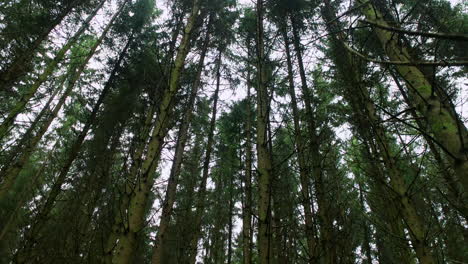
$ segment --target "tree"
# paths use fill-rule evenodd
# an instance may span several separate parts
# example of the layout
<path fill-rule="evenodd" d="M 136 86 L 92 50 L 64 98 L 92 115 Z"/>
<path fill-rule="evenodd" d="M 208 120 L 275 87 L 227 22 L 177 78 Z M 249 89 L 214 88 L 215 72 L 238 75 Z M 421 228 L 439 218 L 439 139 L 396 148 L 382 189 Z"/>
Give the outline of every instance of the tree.
<path fill-rule="evenodd" d="M 466 115 L 463 110 L 464 92 L 466 21 L 462 5 L 443 0 L 413 1 L 358 0 L 350 1 L 259 0 L 254 2 L 227 0 L 172 0 L 159 7 L 154 0 L 88 0 L 84 1 L 8 0 L 0 3 L 0 234 L 0 263 L 245 263 L 464 263 L 468 261 L 466 173 Z"/>

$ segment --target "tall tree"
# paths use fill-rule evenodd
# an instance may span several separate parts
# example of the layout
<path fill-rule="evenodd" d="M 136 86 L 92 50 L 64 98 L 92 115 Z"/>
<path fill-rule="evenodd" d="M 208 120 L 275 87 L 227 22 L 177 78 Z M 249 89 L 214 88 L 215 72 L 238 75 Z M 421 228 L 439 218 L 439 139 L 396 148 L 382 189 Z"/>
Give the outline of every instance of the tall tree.
<path fill-rule="evenodd" d="M 178 51 L 171 73 L 168 85 L 163 94 L 151 138 L 148 146 L 145 160 L 141 164 L 137 177 L 129 177 L 136 179 L 136 185 L 133 190 L 134 194 L 130 198 L 128 210 L 129 214 L 128 225 L 126 232 L 121 233 L 117 239 L 118 243 L 116 247 L 116 252 L 114 253 L 113 262 L 118 263 L 129 263 L 133 255 L 137 240 L 137 234 L 142 226 L 144 221 L 146 204 L 148 195 L 154 182 L 155 173 L 161 152 L 164 139 L 168 133 L 169 117 L 173 107 L 173 99 L 179 88 L 180 76 L 184 66 L 186 57 L 189 51 L 192 35 L 199 12 L 201 1 L 196 0 L 193 4 Z"/>
<path fill-rule="evenodd" d="M 64 58 L 66 54 L 76 43 L 80 37 L 85 31 L 89 26 L 91 22 L 106 1 L 102 1 L 93 11 L 87 18 L 82 25 L 78 30 L 57 53 L 52 61 L 47 64 L 44 70 L 32 84 L 28 88 L 21 97 L 10 110 L 8 114 L 5 118 L 0 125 L 0 141 L 2 141 L 9 131 L 14 124 L 16 117 L 22 112 L 23 112 L 26 106 L 31 99 L 36 93 L 39 88 L 52 74 L 56 69 L 58 65 Z"/>
<path fill-rule="evenodd" d="M 265 4 L 263 0 L 258 0 L 256 4 L 257 20 L 256 52 L 257 82 L 256 88 L 257 92 L 257 122 L 256 126 L 257 132 L 257 140 L 256 144 L 258 165 L 257 164 L 258 176 L 259 194 L 258 201 L 258 220 L 259 224 L 258 239 L 259 262 L 263 264 L 270 263 L 272 246 L 271 227 L 271 175 L 272 171 L 271 150 L 268 145 L 268 127 L 270 111 L 270 97 L 268 88 L 267 61 L 264 44 L 264 20 Z"/>
<path fill-rule="evenodd" d="M 405 81 L 408 88 L 408 93 L 414 106 L 422 115 L 427 120 L 430 130 L 434 135 L 434 139 L 443 149 L 447 155 L 458 178 L 464 187 L 465 191 L 468 189 L 468 179 L 467 175 L 468 167 L 468 157 L 465 152 L 467 142 L 468 132 L 464 124 L 460 121 L 458 117 L 451 114 L 455 111 L 445 104 L 438 94 L 436 93 L 434 88 L 421 71 L 421 70 L 411 64 L 418 64 L 409 53 L 408 48 L 402 43 L 398 43 L 398 33 L 394 38 L 395 32 L 382 28 L 383 27 L 390 27 L 379 10 L 370 2 L 356 1 L 357 4 L 363 5 L 361 9 L 362 14 L 370 21 L 382 27 L 377 27 L 373 28 L 386 54 L 392 62 L 395 62 L 396 69 Z"/>
<path fill-rule="evenodd" d="M 201 75 L 205 65 L 205 59 L 210 39 L 210 33 L 211 26 L 210 24 L 212 19 L 210 16 L 208 23 L 205 37 L 198 65 L 197 66 L 197 71 L 195 79 L 192 85 L 184 116 L 179 128 L 175 152 L 175 157 L 172 165 L 167 187 L 165 199 L 164 198 L 162 213 L 158 231 L 156 238 L 152 261 L 154 263 L 161 263 L 162 256 L 165 239 L 165 233 L 168 228 L 175 200 L 176 190 L 181 167 L 183 159 L 183 155 L 188 136 L 188 132 L 192 117 L 196 98 L 201 85 Z"/>

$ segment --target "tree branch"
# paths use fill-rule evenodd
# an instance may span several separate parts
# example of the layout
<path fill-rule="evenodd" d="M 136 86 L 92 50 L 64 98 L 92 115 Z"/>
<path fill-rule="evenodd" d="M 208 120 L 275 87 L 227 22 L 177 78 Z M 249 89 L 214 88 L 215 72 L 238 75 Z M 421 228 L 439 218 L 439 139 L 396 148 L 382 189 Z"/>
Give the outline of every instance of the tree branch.
<path fill-rule="evenodd" d="M 369 1 L 366 1 L 359 5 L 353 8 L 352 8 L 345 12 L 339 15 L 330 21 L 326 22 L 327 25 L 332 23 L 338 20 L 342 17 L 345 16 L 362 7 L 365 5 L 366 5 L 371 1 L 367 0 Z"/>
<path fill-rule="evenodd" d="M 468 65 L 468 61 L 443 61 L 445 60 L 439 61 L 407 61 L 409 62 L 401 61 L 386 61 L 378 60 L 370 58 L 355 50 L 345 43 L 343 41 L 343 44 L 347 50 L 351 53 L 356 55 L 364 60 L 380 64 L 389 65 L 394 65 L 415 66 L 421 65 L 430 66 L 440 66 L 444 67 L 459 66 L 466 66 Z"/>
<path fill-rule="evenodd" d="M 401 28 L 397 28 L 379 24 L 368 20 L 358 20 L 361 22 L 383 29 L 409 35 L 423 36 L 431 38 L 438 38 L 454 40 L 459 41 L 468 41 L 468 35 L 466 34 L 443 33 L 433 32 L 412 31 L 403 29 Z"/>

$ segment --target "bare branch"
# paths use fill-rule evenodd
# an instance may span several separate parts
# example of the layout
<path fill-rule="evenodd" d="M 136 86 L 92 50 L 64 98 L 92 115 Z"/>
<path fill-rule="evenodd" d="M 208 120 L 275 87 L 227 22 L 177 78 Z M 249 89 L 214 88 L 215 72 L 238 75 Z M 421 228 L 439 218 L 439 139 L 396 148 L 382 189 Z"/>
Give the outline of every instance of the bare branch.
<path fill-rule="evenodd" d="M 432 66 L 440 66 L 444 67 L 459 66 L 466 66 L 468 65 L 468 61 L 444 61 L 446 60 L 438 61 L 407 61 L 409 62 L 401 61 L 386 61 L 378 60 L 370 58 L 355 50 L 345 43 L 343 41 L 343 44 L 347 50 L 351 53 L 356 55 L 364 60 L 380 64 L 389 65 L 394 65 L 415 66 L 421 65 Z"/>
<path fill-rule="evenodd" d="M 415 31 L 406 30 L 401 28 L 397 28 L 379 24 L 368 20 L 358 20 L 361 22 L 383 29 L 409 35 L 423 36 L 431 38 L 437 38 L 454 40 L 459 41 L 468 41 L 468 34 L 443 33 L 442 33 Z"/>

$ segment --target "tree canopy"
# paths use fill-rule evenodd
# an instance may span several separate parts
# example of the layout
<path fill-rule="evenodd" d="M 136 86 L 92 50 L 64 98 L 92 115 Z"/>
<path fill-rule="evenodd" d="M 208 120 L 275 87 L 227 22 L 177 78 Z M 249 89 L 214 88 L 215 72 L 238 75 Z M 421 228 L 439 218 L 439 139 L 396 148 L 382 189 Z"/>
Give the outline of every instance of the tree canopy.
<path fill-rule="evenodd" d="M 7 0 L 0 2 L 0 263 L 32 263 L 273 264 L 400 263 L 405 264 L 468 263 L 468 136 L 467 123 L 468 15 L 464 1 L 308 0 Z"/>

